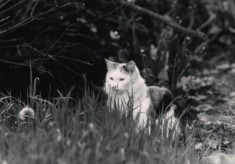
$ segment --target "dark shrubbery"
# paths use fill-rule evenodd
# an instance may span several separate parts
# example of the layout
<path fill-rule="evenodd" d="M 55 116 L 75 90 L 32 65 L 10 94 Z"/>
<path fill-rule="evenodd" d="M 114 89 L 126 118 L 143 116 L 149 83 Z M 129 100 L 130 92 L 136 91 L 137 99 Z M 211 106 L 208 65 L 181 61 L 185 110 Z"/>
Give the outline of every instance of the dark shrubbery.
<path fill-rule="evenodd" d="M 203 58 L 210 59 L 210 55 L 216 55 L 216 51 L 225 51 L 229 54 L 233 54 L 234 48 L 232 47 L 234 40 L 234 2 L 228 0 L 223 2 L 218 0 L 195 0 L 185 1 L 181 0 L 155 1 L 136 0 L 134 4 L 138 5 L 165 16 L 167 18 L 189 29 L 200 30 L 208 34 L 209 40 L 205 41 L 184 34 L 179 32 L 157 20 L 149 16 L 131 9 L 124 6 L 116 0 L 101 0 L 97 1 L 87 0 L 80 1 L 70 0 L 61 0 L 53 1 L 37 0 L 33 1 L 29 0 L 6 0 L 1 2 L 0 7 L 0 20 L 1 24 L 0 29 L 0 45 L 1 57 L 0 56 L 1 67 L 0 78 L 1 90 L 10 89 L 17 91 L 24 89 L 28 86 L 29 77 L 28 68 L 31 62 L 34 76 L 39 76 L 41 80 L 39 85 L 45 90 L 41 92 L 48 92 L 49 86 L 62 90 L 66 89 L 75 84 L 82 85 L 85 77 L 91 83 L 101 86 L 105 72 L 105 66 L 102 58 L 111 58 L 117 61 L 124 62 L 131 59 L 135 60 L 149 84 L 161 83 L 166 81 L 170 81 L 170 86 L 175 89 L 177 80 L 184 74 L 190 73 L 187 68 L 197 65 Z M 23 88 L 15 87 L 17 82 Z"/>

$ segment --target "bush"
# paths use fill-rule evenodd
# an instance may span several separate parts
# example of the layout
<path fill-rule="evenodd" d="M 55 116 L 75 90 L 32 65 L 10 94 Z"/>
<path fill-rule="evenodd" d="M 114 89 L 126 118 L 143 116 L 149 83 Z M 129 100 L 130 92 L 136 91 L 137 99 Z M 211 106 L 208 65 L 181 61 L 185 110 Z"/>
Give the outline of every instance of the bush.
<path fill-rule="evenodd" d="M 233 49 L 231 46 L 234 39 L 233 21 L 234 17 L 233 11 L 234 3 L 231 1 L 225 1 L 191 0 L 186 2 L 182 0 L 158 1 L 152 1 L 136 0 L 134 4 L 141 6 L 154 12 L 158 13 L 187 28 L 201 30 L 209 35 L 210 40 L 206 41 L 183 34 L 164 24 L 144 14 L 126 7 L 117 1 L 111 0 L 88 1 L 63 0 L 51 1 L 10 0 L 1 2 L 1 6 L 0 20 L 2 24 L 0 28 L 1 71 L 1 89 L 10 89 L 19 91 L 18 87 L 14 88 L 16 79 L 22 87 L 26 88 L 28 84 L 28 69 L 30 62 L 33 68 L 34 76 L 39 76 L 41 80 L 40 84 L 41 88 L 46 88 L 44 92 L 48 92 L 49 84 L 54 88 L 59 88 L 65 90 L 74 84 L 83 85 L 84 77 L 91 83 L 102 86 L 105 72 L 105 65 L 102 58 L 111 58 L 116 61 L 123 62 L 134 59 L 150 85 L 168 81 L 172 89 L 176 88 L 176 82 L 182 75 L 189 72 L 187 68 L 193 67 L 192 63 L 199 63 L 203 57 L 210 58 L 210 53 L 223 47 L 231 47 L 228 52 L 232 53 Z M 11 74 L 5 73 L 11 71 Z M 206 50 L 210 51 L 205 54 Z"/>

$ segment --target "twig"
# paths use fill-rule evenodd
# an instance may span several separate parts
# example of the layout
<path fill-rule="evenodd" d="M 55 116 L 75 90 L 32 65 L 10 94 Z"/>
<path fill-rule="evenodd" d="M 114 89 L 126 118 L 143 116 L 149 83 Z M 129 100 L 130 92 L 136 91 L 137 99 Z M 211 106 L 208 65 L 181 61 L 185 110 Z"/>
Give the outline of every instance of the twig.
<path fill-rule="evenodd" d="M 31 16 L 32 17 L 34 13 L 36 7 L 39 1 L 40 0 L 37 0 L 34 5 L 32 10 L 31 11 L 30 17 Z"/>
<path fill-rule="evenodd" d="M 200 30 L 206 27 L 214 21 L 216 17 L 216 15 L 211 15 L 207 21 L 197 28 L 197 30 Z"/>
<path fill-rule="evenodd" d="M 10 18 L 10 16 L 8 16 L 0 20 L 0 23 L 5 21 L 6 20 Z"/>
<path fill-rule="evenodd" d="M 25 67 L 29 67 L 28 66 L 27 64 L 23 64 L 9 61 L 8 60 L 0 59 L 0 63 L 1 62 L 9 64 L 21 66 Z"/>
<path fill-rule="evenodd" d="M 2 8 L 10 2 L 12 0 L 9 0 L 7 1 L 2 4 L 1 3 L 0 10 Z"/>
<path fill-rule="evenodd" d="M 5 30 L 0 31 L 0 35 L 1 35 L 12 30 L 13 29 L 15 29 L 25 25 L 30 22 L 34 21 L 34 19 L 26 18 L 28 19 L 26 19 L 11 27 Z"/>
<path fill-rule="evenodd" d="M 198 46 L 196 48 L 194 51 L 194 54 L 198 54 L 201 50 L 204 46 L 205 47 L 210 43 L 216 39 L 219 34 L 220 33 L 218 33 L 214 35 L 207 40 L 203 42 Z"/>
<path fill-rule="evenodd" d="M 85 64 L 92 66 L 93 66 L 93 64 L 83 61 L 76 59 L 71 58 L 64 56 L 50 55 L 54 57 L 54 58 L 58 58 L 65 59 L 77 62 Z"/>
<path fill-rule="evenodd" d="M 61 39 L 67 31 L 67 28 L 66 28 L 59 37 L 59 39 L 58 39 L 50 46 L 46 52 L 47 54 L 52 48 L 53 50 L 53 48 Z"/>
<path fill-rule="evenodd" d="M 111 15 L 116 12 L 122 8 L 122 6 L 119 6 L 117 7 L 111 11 L 110 11 L 107 13 L 98 18 L 99 19 L 97 19 L 93 21 L 98 21 L 105 18 L 106 17 L 110 16 Z"/>
<path fill-rule="evenodd" d="M 19 2 L 4 10 L 0 12 L 0 16 L 1 15 L 12 9 L 17 6 L 23 3 L 25 1 L 21 1 Z"/>
<path fill-rule="evenodd" d="M 228 27 L 228 31 L 234 34 L 235 34 L 235 29 L 231 27 Z"/>
<path fill-rule="evenodd" d="M 25 25 L 37 19 L 39 19 L 39 17 L 41 17 L 54 11 L 59 8 L 60 9 L 67 6 L 77 4 L 82 4 L 80 3 L 66 3 L 64 4 L 60 5 L 62 6 L 57 6 L 53 7 L 47 11 L 39 13 L 40 14 L 32 15 L 31 17 L 27 18 L 13 26 L 7 29 L 0 31 L 0 35 L 4 35 L 3 34 L 8 32 L 14 29 Z M 1 12 L 0 15 L 6 12 L 15 7 L 23 2 L 22 0 L 21 2 L 19 2 L 15 4 L 7 9 Z"/>
<path fill-rule="evenodd" d="M 185 34 L 191 36 L 199 38 L 203 40 L 207 40 L 207 35 L 199 31 L 195 31 L 195 30 L 188 29 L 170 20 L 163 16 L 153 12 L 152 11 L 139 6 L 132 3 L 124 2 L 126 1 L 121 0 L 120 3 L 125 6 L 135 10 L 141 12 L 150 16 L 170 26 L 176 30 Z"/>

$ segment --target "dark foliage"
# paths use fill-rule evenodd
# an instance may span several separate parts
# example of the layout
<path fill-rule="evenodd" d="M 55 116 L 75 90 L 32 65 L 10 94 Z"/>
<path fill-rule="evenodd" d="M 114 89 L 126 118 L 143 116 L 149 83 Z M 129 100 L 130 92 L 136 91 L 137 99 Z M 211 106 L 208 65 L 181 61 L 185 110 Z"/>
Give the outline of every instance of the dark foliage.
<path fill-rule="evenodd" d="M 176 89 L 176 83 L 183 74 L 190 74 L 189 68 L 195 66 L 203 59 L 210 59 L 212 55 L 216 55 L 216 51 L 223 49 L 227 49 L 227 54 L 231 56 L 234 50 L 233 46 L 234 38 L 234 20 L 235 16 L 233 10 L 234 6 L 234 2 L 230 1 L 206 0 L 195 0 L 185 1 L 181 0 L 155 1 L 136 0 L 135 4 L 160 14 L 183 26 L 190 29 L 201 30 L 209 35 L 209 40 L 205 41 L 185 35 L 176 31 L 172 28 L 144 14 L 125 7 L 115 0 L 101 0 L 97 1 L 87 0 L 74 1 L 76 0 L 61 0 L 53 1 L 37 0 L 33 1 L 29 0 L 5 0 L 0 2 L 0 20 L 1 24 L 0 29 L 0 49 L 1 53 L 0 62 L 1 62 L 0 81 L 1 91 L 10 90 L 14 93 L 18 93 L 26 88 L 29 84 L 29 66 L 31 65 L 33 69 L 33 76 L 40 77 L 40 86 L 44 94 L 47 95 L 50 89 L 53 94 L 57 88 L 63 91 L 67 90 L 74 85 L 83 87 L 85 81 L 91 84 L 102 86 L 105 73 L 105 69 L 104 58 L 111 58 L 116 61 L 123 62 L 134 59 L 150 85 L 168 82 L 171 88 Z M 207 49 L 209 53 L 205 53 Z"/>

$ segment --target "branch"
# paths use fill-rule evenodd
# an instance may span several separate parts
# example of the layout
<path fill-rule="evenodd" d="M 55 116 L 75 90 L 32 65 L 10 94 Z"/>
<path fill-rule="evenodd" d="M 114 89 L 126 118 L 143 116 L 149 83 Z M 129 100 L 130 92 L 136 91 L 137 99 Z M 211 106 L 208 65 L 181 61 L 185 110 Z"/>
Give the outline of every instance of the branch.
<path fill-rule="evenodd" d="M 121 0 L 120 3 L 125 6 L 135 10 L 141 12 L 154 18 L 170 26 L 176 30 L 185 34 L 191 36 L 199 38 L 203 40 L 207 40 L 208 39 L 207 35 L 199 31 L 195 31 L 195 30 L 188 29 L 170 20 L 163 16 L 153 12 L 149 10 L 139 6 L 132 3 L 124 2 L 126 1 Z"/>
<path fill-rule="evenodd" d="M 219 33 L 216 34 L 212 36 L 212 37 L 207 40 L 203 42 L 198 46 L 196 48 L 194 51 L 194 54 L 198 54 L 203 48 L 204 47 L 205 47 L 210 43 L 216 39 L 218 37 Z"/>
<path fill-rule="evenodd" d="M 211 15 L 207 21 L 201 25 L 199 25 L 201 26 L 196 29 L 199 30 L 200 30 L 206 27 L 212 23 L 216 18 L 216 15 Z"/>

